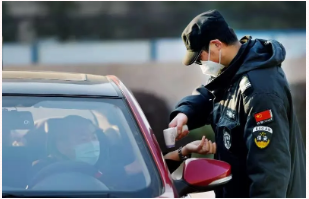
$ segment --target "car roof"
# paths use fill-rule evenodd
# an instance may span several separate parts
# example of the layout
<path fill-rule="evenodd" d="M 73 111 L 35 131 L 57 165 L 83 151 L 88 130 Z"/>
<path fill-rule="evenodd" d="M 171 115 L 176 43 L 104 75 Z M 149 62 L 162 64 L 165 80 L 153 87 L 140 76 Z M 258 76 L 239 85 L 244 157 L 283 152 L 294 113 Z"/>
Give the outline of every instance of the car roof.
<path fill-rule="evenodd" d="M 74 73 L 60 72 L 38 71 L 2 71 L 2 95 L 44 95 L 46 96 L 51 95 L 74 96 L 88 96 L 121 97 L 121 93 L 120 90 L 114 82 L 110 80 L 109 76 L 105 76 L 86 74 Z"/>

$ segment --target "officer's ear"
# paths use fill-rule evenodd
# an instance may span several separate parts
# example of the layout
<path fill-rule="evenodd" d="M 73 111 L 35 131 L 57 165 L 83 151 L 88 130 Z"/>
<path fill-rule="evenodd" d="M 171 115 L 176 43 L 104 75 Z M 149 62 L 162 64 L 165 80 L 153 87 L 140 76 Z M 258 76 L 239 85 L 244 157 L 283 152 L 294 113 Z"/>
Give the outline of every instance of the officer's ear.
<path fill-rule="evenodd" d="M 217 48 L 217 50 L 221 50 L 221 49 L 224 45 L 220 40 L 216 39 L 215 40 L 211 40 L 210 42 L 210 46 L 213 46 L 212 49 L 215 48 Z"/>

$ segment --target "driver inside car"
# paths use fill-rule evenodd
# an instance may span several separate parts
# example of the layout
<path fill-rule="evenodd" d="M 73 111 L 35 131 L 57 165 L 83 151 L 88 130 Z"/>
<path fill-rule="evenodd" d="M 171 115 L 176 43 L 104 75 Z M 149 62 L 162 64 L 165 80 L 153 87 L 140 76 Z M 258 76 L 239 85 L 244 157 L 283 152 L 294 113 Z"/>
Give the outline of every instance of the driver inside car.
<path fill-rule="evenodd" d="M 138 161 L 134 161 L 133 163 L 126 165 L 120 164 L 116 165 L 109 157 L 108 151 L 109 151 L 110 142 L 102 131 L 94 126 L 91 121 L 79 116 L 70 115 L 64 118 L 59 118 L 49 119 L 47 123 L 45 123 L 45 131 L 47 131 L 47 144 L 49 151 L 49 155 L 45 158 L 33 162 L 32 167 L 32 171 L 30 175 L 30 180 L 26 189 L 30 189 L 38 183 L 39 183 L 41 178 L 37 178 L 45 168 L 56 163 L 70 161 L 75 161 L 87 163 L 93 167 L 94 172 L 92 176 L 105 184 L 110 189 L 124 188 L 129 189 L 132 183 L 137 176 L 127 177 L 131 174 L 141 173 L 142 169 Z M 182 155 L 187 156 L 192 153 L 205 154 L 210 154 L 215 153 L 215 145 L 203 137 L 203 139 L 189 143 L 180 151 Z M 165 155 L 164 157 L 167 163 L 170 172 L 172 172 L 182 163 L 183 159 L 179 159 L 179 150 L 176 150 Z"/>
<path fill-rule="evenodd" d="M 108 143 L 104 142 L 103 146 L 104 150 L 100 149 L 100 143 L 97 132 L 95 132 L 99 129 L 95 127 L 90 120 L 84 118 L 79 116 L 72 115 L 62 118 L 50 119 L 47 126 L 47 142 L 49 150 L 49 154 L 46 158 L 33 162 L 32 167 L 32 171 L 30 181 L 27 188 L 30 188 L 36 184 L 35 177 L 46 167 L 55 163 L 63 161 L 72 161 L 83 162 L 93 166 L 96 170 L 93 177 L 94 177 L 102 181 L 102 176 L 109 172 L 101 171 L 102 167 L 98 164 L 100 156 L 104 159 L 105 165 L 108 165 L 108 159 L 104 157 L 108 150 Z M 98 131 L 103 135 L 104 134 L 102 131 Z"/>

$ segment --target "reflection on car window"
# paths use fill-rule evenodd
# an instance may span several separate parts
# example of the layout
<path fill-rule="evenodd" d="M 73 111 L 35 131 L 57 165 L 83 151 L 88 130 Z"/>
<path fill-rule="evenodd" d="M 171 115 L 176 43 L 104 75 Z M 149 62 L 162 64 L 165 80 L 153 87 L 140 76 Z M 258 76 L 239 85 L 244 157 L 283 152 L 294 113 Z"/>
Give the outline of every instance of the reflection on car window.
<path fill-rule="evenodd" d="M 13 131 L 8 131 L 4 132 L 6 136 L 7 135 L 8 136 L 3 143 L 4 146 L 24 146 L 26 145 L 26 141 L 24 137 L 25 135 L 29 131 L 21 130 L 11 130 Z"/>
<path fill-rule="evenodd" d="M 153 182 L 151 176 L 155 173 L 145 149 L 145 145 L 141 144 L 142 138 L 140 134 L 136 134 L 136 130 L 124 112 L 124 107 L 121 100 L 89 100 L 71 99 L 37 98 L 7 97 L 3 97 L 3 121 L 7 121 L 3 123 L 3 191 L 7 187 L 21 190 L 72 191 L 77 187 L 79 191 L 105 190 L 116 192 L 137 192 L 149 188 Z M 23 124 L 33 120 L 33 125 L 27 126 Z M 9 114 L 15 111 L 14 118 Z M 9 121 L 15 118 L 19 118 L 14 121 Z M 152 192 L 156 190 L 151 188 Z"/>

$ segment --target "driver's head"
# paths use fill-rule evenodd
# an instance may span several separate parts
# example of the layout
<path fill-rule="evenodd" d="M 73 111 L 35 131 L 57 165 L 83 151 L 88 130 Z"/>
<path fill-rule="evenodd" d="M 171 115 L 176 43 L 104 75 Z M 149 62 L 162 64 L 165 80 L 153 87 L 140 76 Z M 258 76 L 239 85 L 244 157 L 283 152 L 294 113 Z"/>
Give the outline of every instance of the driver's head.
<path fill-rule="evenodd" d="M 86 162 L 92 165 L 96 163 L 99 158 L 100 152 L 100 145 L 97 136 L 95 132 L 96 129 L 90 120 L 84 118 L 79 116 L 69 116 L 59 119 L 52 119 L 55 121 L 51 121 L 48 126 L 51 131 L 48 131 L 52 148 L 53 148 L 53 151 L 67 157 L 72 160 L 76 160 Z M 52 129 L 50 125 L 55 125 Z"/>

